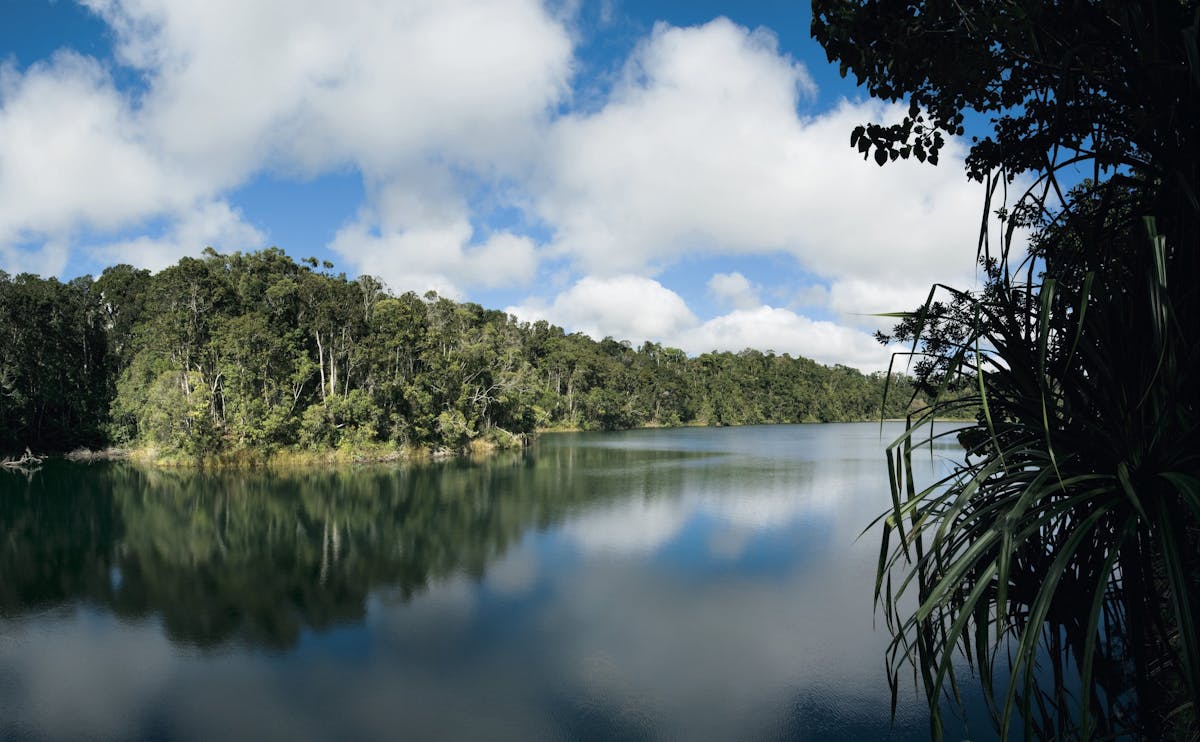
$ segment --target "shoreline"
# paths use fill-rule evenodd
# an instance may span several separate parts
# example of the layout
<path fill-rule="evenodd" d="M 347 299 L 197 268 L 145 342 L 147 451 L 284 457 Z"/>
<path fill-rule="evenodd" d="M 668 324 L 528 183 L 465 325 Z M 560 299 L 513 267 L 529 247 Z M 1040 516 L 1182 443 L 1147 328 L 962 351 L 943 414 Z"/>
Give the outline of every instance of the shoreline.
<path fill-rule="evenodd" d="M 460 459 L 476 459 L 489 457 L 499 453 L 525 450 L 543 433 L 625 432 L 637 430 L 707 427 L 747 427 L 742 425 L 716 426 L 694 422 L 674 426 L 651 424 L 611 431 L 598 431 L 575 427 L 537 428 L 516 446 L 503 446 L 483 438 L 474 439 L 461 449 L 402 446 L 383 444 L 352 448 L 304 449 L 283 448 L 265 449 L 241 449 L 198 458 L 174 452 L 164 452 L 153 446 L 129 447 L 110 447 L 99 449 L 80 448 L 67 452 L 48 454 L 39 454 L 39 458 L 58 458 L 77 463 L 128 461 L 141 465 L 163 468 L 224 469 L 303 468 L 325 466 L 364 465 L 393 463 L 415 465 Z M 831 423 L 809 421 L 798 423 L 760 423 L 764 425 L 812 425 L 858 423 L 904 423 L 901 419 L 842 421 Z M 937 418 L 934 423 L 974 423 L 973 419 Z"/>
<path fill-rule="evenodd" d="M 194 457 L 174 452 L 163 452 L 155 447 L 112 447 L 95 450 L 83 448 L 64 453 L 45 456 L 80 463 L 127 461 L 141 465 L 167 469 L 219 469 L 298 468 L 396 463 L 401 464 L 421 464 L 452 460 L 485 457 L 511 449 L 480 439 L 459 450 L 442 447 L 437 448 L 402 446 L 386 446 L 354 448 L 302 449 L 279 448 L 271 449 L 243 449 L 200 457 Z"/>

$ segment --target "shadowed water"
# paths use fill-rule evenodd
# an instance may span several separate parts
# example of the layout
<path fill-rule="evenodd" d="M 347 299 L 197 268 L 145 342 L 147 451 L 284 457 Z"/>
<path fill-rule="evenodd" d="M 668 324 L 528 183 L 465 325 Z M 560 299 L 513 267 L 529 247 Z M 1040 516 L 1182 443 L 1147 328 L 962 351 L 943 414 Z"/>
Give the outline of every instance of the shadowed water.
<path fill-rule="evenodd" d="M 0 473 L 0 738 L 7 739 L 782 739 L 923 739 L 929 736 L 923 702 L 906 692 L 893 729 L 882 657 L 887 637 L 874 629 L 871 599 L 879 539 L 858 534 L 889 501 L 882 448 L 900 429 L 864 424 L 667 430 L 545 436 L 525 455 L 413 468 L 369 467 L 330 471 L 205 473 L 140 469 L 130 465 L 49 463 L 32 478 Z M 956 452 L 947 447 L 927 461 L 931 472 Z"/>

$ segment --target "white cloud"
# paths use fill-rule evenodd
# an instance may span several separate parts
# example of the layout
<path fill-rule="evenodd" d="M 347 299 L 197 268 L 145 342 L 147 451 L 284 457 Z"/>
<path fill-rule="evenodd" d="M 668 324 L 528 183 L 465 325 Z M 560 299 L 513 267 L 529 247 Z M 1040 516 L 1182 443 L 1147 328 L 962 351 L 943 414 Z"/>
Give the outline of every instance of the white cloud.
<path fill-rule="evenodd" d="M 640 340 L 670 337 L 695 324 L 696 319 L 682 298 L 653 279 L 630 275 L 607 278 L 586 277 L 556 297 L 550 306 L 532 301 L 520 306 L 509 307 L 506 311 L 528 321 L 545 319 L 598 339 L 609 335 L 620 340 Z"/>
<path fill-rule="evenodd" d="M 682 349 L 693 355 L 714 351 L 739 351 L 750 348 L 806 357 L 823 364 L 843 363 L 867 372 L 886 369 L 890 351 L 879 345 L 870 332 L 829 321 L 811 319 L 788 309 L 761 305 L 732 311 L 701 322 L 679 295 L 652 279 L 628 275 L 609 278 L 586 277 L 558 295 L 550 303 L 534 300 L 504 310 L 526 321 L 544 319 L 598 339 L 607 336 L 630 341 L 635 345 L 651 340 Z M 738 287 L 741 283 L 734 278 L 729 284 Z"/>
<path fill-rule="evenodd" d="M 266 237 L 257 229 L 244 221 L 241 214 L 224 202 L 208 202 L 184 211 L 163 236 L 157 238 L 146 236 L 89 248 L 88 252 L 106 264 L 126 263 L 139 267 L 157 271 L 176 263 L 183 256 L 194 255 L 209 246 L 225 253 L 257 250 L 266 247 Z"/>
<path fill-rule="evenodd" d="M 845 322 L 862 327 L 889 328 L 896 323 L 896 319 L 876 316 L 880 313 L 913 310 L 927 299 L 932 284 L 906 280 L 892 283 L 854 277 L 833 281 L 828 290 L 828 306 Z M 957 284 L 963 287 L 965 279 L 959 278 Z"/>
<path fill-rule="evenodd" d="M 653 270 L 697 251 L 723 255 L 790 253 L 806 271 L 828 280 L 852 277 L 879 285 L 926 285 L 938 277 L 970 275 L 982 192 L 966 180 L 961 167 L 962 145 L 950 141 L 937 168 L 904 161 L 881 168 L 865 161 L 847 145 L 849 132 L 859 122 L 891 118 L 899 111 L 876 102 L 842 102 L 824 114 L 804 118 L 796 113 L 811 85 L 805 68 L 777 50 L 772 36 L 720 19 L 696 28 L 656 27 L 652 36 L 639 47 L 607 104 L 597 112 L 565 116 L 555 124 L 537 189 L 537 208 L 557 229 L 554 248 L 586 271 L 604 274 Z"/>
<path fill-rule="evenodd" d="M 394 291 L 415 291 L 420 293 L 431 289 L 446 297 L 461 298 L 464 286 L 509 286 L 525 284 L 533 277 L 536 267 L 536 254 L 533 242 L 529 238 L 502 231 L 492 234 L 482 244 L 471 244 L 472 227 L 465 217 L 441 224 L 379 233 L 372 230 L 368 223 L 359 220 L 338 231 L 330 248 L 350 262 L 359 272 L 378 276 Z"/>
<path fill-rule="evenodd" d="M 809 296 L 850 327 L 872 327 L 858 315 L 913 306 L 933 280 L 969 277 L 981 193 L 961 176 L 962 144 L 949 144 L 938 169 L 902 162 L 883 168 L 864 162 L 846 143 L 853 125 L 895 114 L 880 103 L 843 101 L 820 115 L 801 116 L 817 92 L 805 67 L 781 51 L 770 31 L 744 29 L 723 18 L 692 29 L 659 24 L 638 46 L 603 105 L 563 115 L 555 109 L 571 101 L 574 66 L 570 3 L 553 10 L 537 0 L 350 0 L 335 4 L 314 0 L 179 2 L 172 0 L 83 0 L 114 29 L 116 58 L 141 78 L 137 91 L 119 89 L 101 62 L 69 52 L 30 68 L 0 67 L 0 268 L 61 272 L 79 241 L 121 240 L 89 249 L 93 256 L 158 268 L 209 244 L 224 250 L 261 247 L 264 236 L 229 204 L 229 191 L 266 173 L 306 177 L 350 169 L 362 174 L 367 199 L 328 245 L 353 269 L 382 276 L 396 290 L 433 288 L 453 297 L 477 287 L 513 287 L 531 282 L 544 255 L 556 256 L 578 281 L 548 304 L 531 300 L 517 310 L 599 336 L 660 339 L 689 349 L 757 345 L 831 361 L 862 362 L 878 352 L 865 333 L 762 305 L 761 290 L 738 272 L 714 275 L 708 288 L 731 312 L 702 324 L 677 294 L 647 276 L 687 254 L 791 254 L 823 293 Z M 479 200 L 493 200 L 552 230 L 551 243 L 542 246 L 518 227 L 490 229 Z M 157 237 L 128 231 L 159 222 L 169 226 Z"/>
<path fill-rule="evenodd" d="M 532 280 L 537 268 L 537 249 L 530 238 L 503 230 L 480 236 L 471 224 L 469 206 L 457 192 L 453 176 L 442 168 L 428 165 L 374 185 L 368 197 L 374 208 L 364 208 L 355 220 L 339 229 L 329 247 L 358 271 L 381 277 L 392 290 L 422 292 L 432 289 L 444 296 L 461 299 L 466 287 L 522 286 Z"/>
<path fill-rule="evenodd" d="M 531 126 L 567 91 L 572 47 L 566 31 L 536 0 L 348 0 L 334 4 L 317 0 L 267 0 L 251 3 L 229 0 L 196 3 L 161 0 L 92 0 L 89 4 L 117 29 L 121 58 L 149 75 L 151 89 L 144 107 L 147 123 L 167 148 L 194 168 L 209 169 L 216 179 L 235 178 L 267 159 L 287 169 L 299 166 L 318 172 L 333 164 L 352 163 L 369 173 L 384 171 L 428 153 L 490 167 L 497 157 L 536 144 L 537 134 Z"/>
<path fill-rule="evenodd" d="M 736 352 L 748 348 L 767 350 L 810 358 L 824 364 L 843 363 L 867 372 L 886 368 L 889 352 L 875 341 L 871 334 L 831 322 L 814 320 L 783 308 L 761 306 L 752 310 L 738 310 L 712 319 L 677 335 L 674 343 L 692 355 L 713 350 Z"/>
<path fill-rule="evenodd" d="M 0 244 L 0 269 L 11 274 L 30 273 L 43 276 L 59 275 L 67 265 L 70 250 L 62 240 L 51 240 L 31 249 L 23 249 L 19 247 Z"/>
<path fill-rule="evenodd" d="M 788 295 L 785 291 L 785 295 L 789 300 L 789 306 L 793 308 L 801 308 L 824 307 L 829 303 L 830 293 L 828 287 L 818 283 L 816 284 L 807 284 L 794 288 Z"/>
<path fill-rule="evenodd" d="M 350 166 L 362 173 L 371 194 L 382 192 L 374 186 L 422 170 L 452 181 L 461 175 L 486 181 L 522 171 L 538 143 L 552 107 L 569 93 L 573 46 L 565 27 L 536 0 L 351 0 L 335 4 L 310 0 L 175 2 L 168 0 L 86 0 L 86 4 L 114 28 L 117 58 L 140 74 L 145 87 L 135 93 L 117 88 L 101 62 L 67 52 L 21 73 L 11 66 L 0 69 L 0 257 L 6 264 L 56 262 L 13 252 L 13 246 L 56 240 L 62 245 L 85 230 L 115 233 L 161 217 L 188 224 L 211 218 L 204 210 L 232 189 L 267 171 L 313 176 Z M 382 236 L 373 248 L 388 249 L 397 233 L 445 231 L 445 224 L 422 221 L 416 215 L 397 225 L 359 225 Z M 481 248 L 486 255 L 516 259 L 525 272 L 527 245 L 501 234 Z M 113 248 L 152 250 L 140 263 L 153 263 L 178 250 L 160 240 L 136 237 Z M 472 268 L 453 256 L 438 267 L 450 280 L 470 282 Z M 451 210 L 459 209 L 462 187 L 454 182 L 445 190 Z"/>
<path fill-rule="evenodd" d="M 708 283 L 709 291 L 724 304 L 739 309 L 749 309 L 761 305 L 758 290 L 739 271 L 727 274 L 713 274 Z"/>
<path fill-rule="evenodd" d="M 135 117 L 105 71 L 93 60 L 63 51 L 48 62 L 31 67 L 22 74 L 10 66 L 0 68 L 0 244 L 63 236 L 80 227 L 111 228 L 144 215 L 184 205 L 193 194 L 185 179 L 176 175 L 147 148 Z"/>

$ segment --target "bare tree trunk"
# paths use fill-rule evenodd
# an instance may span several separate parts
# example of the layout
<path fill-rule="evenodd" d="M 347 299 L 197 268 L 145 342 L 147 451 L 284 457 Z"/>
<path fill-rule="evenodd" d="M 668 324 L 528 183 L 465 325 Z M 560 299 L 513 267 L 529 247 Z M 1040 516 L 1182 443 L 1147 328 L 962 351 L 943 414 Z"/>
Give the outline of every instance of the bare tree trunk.
<path fill-rule="evenodd" d="M 318 366 L 320 373 L 322 403 L 326 401 L 326 377 L 324 367 L 325 358 L 319 329 L 314 331 L 318 349 Z"/>
<path fill-rule="evenodd" d="M 329 378 L 329 395 L 337 395 L 337 369 L 334 352 L 332 337 L 329 350 L 329 365 L 330 369 Z"/>

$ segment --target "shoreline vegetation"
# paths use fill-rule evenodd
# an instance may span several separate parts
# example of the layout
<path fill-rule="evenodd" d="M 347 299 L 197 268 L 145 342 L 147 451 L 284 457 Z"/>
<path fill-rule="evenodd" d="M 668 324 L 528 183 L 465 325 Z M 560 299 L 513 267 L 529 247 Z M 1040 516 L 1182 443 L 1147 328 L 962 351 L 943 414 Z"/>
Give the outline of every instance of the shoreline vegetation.
<path fill-rule="evenodd" d="M 76 459 L 125 457 L 167 465 L 248 466 L 255 462 L 417 461 L 521 447 L 540 430 L 621 430 L 648 427 L 863 421 L 901 418 L 928 405 L 928 393 L 903 374 L 871 373 L 771 351 L 712 352 L 690 357 L 680 349 L 569 333 L 544 321 L 524 323 L 509 314 L 427 293 L 394 295 L 370 275 L 351 279 L 312 258 L 297 262 L 277 248 L 225 255 L 208 247 L 201 258 L 185 258 L 155 274 L 123 264 L 65 282 L 28 274 L 0 274 L 0 455 L 29 449 L 54 454 L 77 451 Z"/>
<path fill-rule="evenodd" d="M 353 448 L 299 449 L 244 449 L 225 451 L 200 457 L 190 457 L 152 447 L 91 449 L 81 448 L 62 454 L 60 458 L 79 463 L 127 461 L 142 465 L 167 468 L 241 469 L 260 468 L 294 468 L 388 463 L 417 464 L 456 458 L 487 456 L 500 451 L 522 450 L 521 448 L 501 448 L 484 440 L 477 440 L 463 450 L 456 450 L 380 445 Z"/>
<path fill-rule="evenodd" d="M 170 468 L 239 469 L 270 468 L 300 468 L 334 466 L 388 464 L 416 465 L 453 459 L 483 459 L 500 453 L 521 451 L 531 446 L 542 434 L 565 434 L 593 432 L 579 427 L 540 428 L 508 445 L 500 445 L 484 439 L 475 439 L 462 449 L 411 447 L 380 445 L 319 449 L 241 449 L 198 458 L 184 457 L 152 447 L 123 448 L 111 447 L 100 449 L 79 448 L 59 455 L 65 460 L 80 463 L 127 461 L 146 466 Z M 6 459 L 0 462 L 1 467 L 16 471 L 26 471 L 30 465 L 35 468 L 51 455 L 31 455 L 29 459 Z M 692 427 L 717 427 L 695 422 L 676 426 L 651 423 L 623 430 L 647 430 Z M 965 418 L 937 418 L 934 423 L 967 424 L 975 420 Z M 799 423 L 766 423 L 771 424 L 825 424 L 818 420 Z M 886 419 L 881 422 L 904 423 L 905 419 Z M 873 423 L 882 421 L 856 420 L 839 422 Z M 20 462 L 22 466 L 8 465 L 9 461 Z"/>

